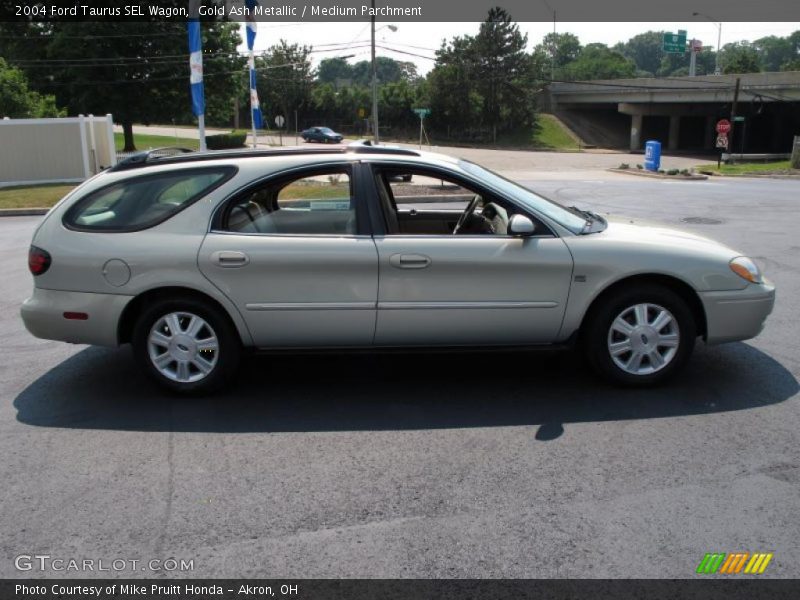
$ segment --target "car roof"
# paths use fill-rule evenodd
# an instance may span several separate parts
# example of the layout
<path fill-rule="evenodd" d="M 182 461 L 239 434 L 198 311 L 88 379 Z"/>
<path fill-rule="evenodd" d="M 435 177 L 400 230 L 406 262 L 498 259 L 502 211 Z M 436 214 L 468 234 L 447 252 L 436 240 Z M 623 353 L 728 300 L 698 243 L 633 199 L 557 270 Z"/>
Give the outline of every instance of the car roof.
<path fill-rule="evenodd" d="M 311 148 L 307 146 L 294 146 L 265 149 L 247 149 L 195 152 L 182 148 L 162 148 L 135 154 L 119 162 L 116 166 L 111 168 L 108 172 L 118 172 L 170 165 L 193 165 L 224 161 L 229 165 L 231 160 L 270 159 L 297 157 L 306 159 L 312 157 L 336 158 L 357 155 L 361 158 L 388 158 L 423 159 L 415 162 L 436 163 L 443 162 L 453 164 L 458 161 L 453 157 L 396 146 L 374 145 L 367 141 L 359 141 L 344 146 Z"/>

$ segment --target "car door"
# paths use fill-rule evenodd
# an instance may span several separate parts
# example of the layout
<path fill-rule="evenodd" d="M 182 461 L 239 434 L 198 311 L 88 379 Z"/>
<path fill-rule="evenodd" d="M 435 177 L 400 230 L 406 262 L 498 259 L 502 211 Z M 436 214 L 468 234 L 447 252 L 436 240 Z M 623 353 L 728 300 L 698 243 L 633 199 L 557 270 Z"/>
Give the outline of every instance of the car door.
<path fill-rule="evenodd" d="M 429 234 L 401 232 L 396 216 L 384 220 L 386 232 L 374 235 L 379 261 L 378 312 L 375 345 L 490 345 L 551 343 L 555 340 L 559 332 L 567 301 L 572 273 L 572 257 L 564 242 L 539 220 L 536 235 L 524 238 L 498 234 L 455 235 L 440 232 Z M 421 170 L 403 166 L 404 172 L 413 174 L 413 181 L 424 186 L 426 176 L 461 188 L 456 194 L 481 194 L 488 197 L 487 190 L 471 187 L 451 172 L 429 168 Z M 387 180 L 371 178 L 375 185 L 373 201 L 385 215 L 400 205 L 406 210 L 414 210 L 400 198 L 387 203 L 385 184 Z M 455 222 L 464 208 L 464 201 L 451 211 L 452 219 L 447 218 L 447 209 L 442 196 L 422 206 L 438 206 L 439 221 Z M 373 162 L 372 171 L 377 172 L 388 166 Z M 419 189 L 420 193 L 410 192 L 412 197 L 425 196 L 428 190 Z"/>
<path fill-rule="evenodd" d="M 248 325 L 257 347 L 358 346 L 369 345 L 373 342 L 376 314 L 378 267 L 375 245 L 365 229 L 363 195 L 354 182 L 352 164 L 332 163 L 317 167 L 298 169 L 249 187 L 225 203 L 219 210 L 199 252 L 198 261 L 202 273 L 236 304 Z"/>

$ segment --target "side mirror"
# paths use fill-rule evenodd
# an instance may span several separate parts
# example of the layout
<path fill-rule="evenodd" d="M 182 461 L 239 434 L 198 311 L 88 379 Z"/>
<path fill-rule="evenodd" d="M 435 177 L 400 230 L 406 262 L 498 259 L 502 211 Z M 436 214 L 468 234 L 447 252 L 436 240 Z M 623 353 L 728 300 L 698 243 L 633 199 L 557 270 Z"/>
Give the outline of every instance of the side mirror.
<path fill-rule="evenodd" d="M 527 237 L 533 235 L 535 231 L 535 224 L 527 216 L 520 214 L 516 214 L 510 218 L 507 229 L 509 235 L 520 237 Z"/>

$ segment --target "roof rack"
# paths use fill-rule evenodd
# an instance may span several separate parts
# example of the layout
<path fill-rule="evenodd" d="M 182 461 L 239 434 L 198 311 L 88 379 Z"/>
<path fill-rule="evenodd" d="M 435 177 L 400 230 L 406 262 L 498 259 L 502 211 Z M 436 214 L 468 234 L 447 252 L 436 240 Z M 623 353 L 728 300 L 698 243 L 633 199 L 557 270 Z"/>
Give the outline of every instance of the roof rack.
<path fill-rule="evenodd" d="M 162 147 L 151 149 L 133 154 L 120 161 L 113 167 L 109 170 L 114 171 L 125 170 L 139 166 L 143 166 L 149 162 L 151 158 L 170 157 L 177 155 L 192 153 L 194 151 L 188 148 L 175 146 L 171 147 Z"/>
<path fill-rule="evenodd" d="M 158 148 L 137 153 L 125 158 L 109 170 L 113 172 L 143 167 L 152 165 L 227 159 L 299 155 L 308 154 L 343 154 L 347 153 L 421 156 L 417 151 L 396 146 L 373 145 L 370 140 L 360 140 L 344 146 L 332 147 L 286 147 L 263 149 L 241 149 L 204 152 L 197 152 L 190 149 L 178 147 L 170 147 Z"/>

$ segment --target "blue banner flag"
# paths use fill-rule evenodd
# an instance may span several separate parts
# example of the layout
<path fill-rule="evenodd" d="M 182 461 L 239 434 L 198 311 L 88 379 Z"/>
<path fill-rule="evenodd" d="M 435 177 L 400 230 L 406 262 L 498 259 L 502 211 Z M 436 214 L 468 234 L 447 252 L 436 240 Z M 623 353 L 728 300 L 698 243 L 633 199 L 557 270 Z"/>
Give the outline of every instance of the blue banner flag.
<path fill-rule="evenodd" d="M 249 52 L 249 57 L 248 61 L 250 77 L 249 76 L 252 123 L 254 127 L 259 129 L 263 127 L 262 115 L 257 91 L 254 46 L 257 30 L 257 23 L 255 17 L 255 8 L 258 4 L 258 0 L 245 0 L 245 5 L 247 10 L 246 21 L 246 39 Z"/>
<path fill-rule="evenodd" d="M 190 59 L 190 78 L 193 115 L 199 116 L 204 114 L 205 108 L 203 77 L 202 41 L 201 36 L 200 22 L 196 19 L 192 19 L 187 22 Z"/>

